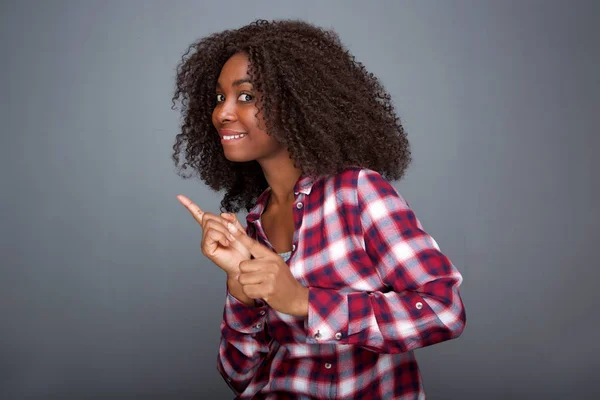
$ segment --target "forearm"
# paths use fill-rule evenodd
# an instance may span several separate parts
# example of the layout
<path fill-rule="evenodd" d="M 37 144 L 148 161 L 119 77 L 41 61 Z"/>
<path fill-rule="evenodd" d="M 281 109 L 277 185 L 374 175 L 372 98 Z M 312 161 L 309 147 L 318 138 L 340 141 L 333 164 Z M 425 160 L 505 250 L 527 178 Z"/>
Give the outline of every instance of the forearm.
<path fill-rule="evenodd" d="M 238 300 L 246 305 L 250 306 L 254 306 L 254 300 L 243 293 L 242 285 L 238 281 L 236 277 L 230 277 L 228 276 L 227 280 L 227 284 L 228 292 L 234 297 Z"/>
<path fill-rule="evenodd" d="M 230 387 L 237 394 L 242 393 L 248 385 L 255 375 L 262 361 L 268 352 L 267 341 L 264 332 L 252 334 L 243 333 L 235 331 L 230 328 L 224 323 L 222 326 L 222 333 L 217 364 L 217 369 Z"/>
<path fill-rule="evenodd" d="M 254 301 L 250 299 L 250 305 L 244 303 L 228 291 L 226 299 L 221 327 L 221 339 L 218 363 L 217 367 L 230 386 L 237 392 L 243 391 L 254 375 L 262 360 L 268 352 L 268 344 L 270 340 L 264 326 L 266 318 L 266 306 L 255 305 Z M 234 290 L 237 282 L 231 282 Z"/>
<path fill-rule="evenodd" d="M 324 289 L 311 289 L 309 315 L 307 321 L 307 343 L 327 343 L 348 344 L 364 347 L 372 351 L 384 353 L 399 353 L 427 346 L 460 336 L 465 324 L 465 315 L 463 305 L 459 295 L 457 281 L 441 279 L 426 286 L 425 291 L 379 292 L 365 292 L 343 293 L 336 290 Z"/>

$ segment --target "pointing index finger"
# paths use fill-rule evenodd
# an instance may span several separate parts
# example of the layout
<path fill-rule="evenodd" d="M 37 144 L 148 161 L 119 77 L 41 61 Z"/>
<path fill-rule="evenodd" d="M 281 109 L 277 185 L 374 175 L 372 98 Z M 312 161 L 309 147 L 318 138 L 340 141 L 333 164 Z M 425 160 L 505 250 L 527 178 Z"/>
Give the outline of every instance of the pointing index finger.
<path fill-rule="evenodd" d="M 178 195 L 177 197 L 181 204 L 184 205 L 196 220 L 198 223 L 202 224 L 202 221 L 204 213 L 199 207 L 188 198 L 187 197 L 182 195 Z"/>

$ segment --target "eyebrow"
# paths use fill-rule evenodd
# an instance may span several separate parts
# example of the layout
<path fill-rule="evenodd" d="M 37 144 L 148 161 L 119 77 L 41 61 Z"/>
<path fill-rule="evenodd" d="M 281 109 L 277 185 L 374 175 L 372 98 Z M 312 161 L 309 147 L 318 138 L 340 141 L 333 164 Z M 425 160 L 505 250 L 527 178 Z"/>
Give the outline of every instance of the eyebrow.
<path fill-rule="evenodd" d="M 252 84 L 250 78 L 243 78 L 241 79 L 235 80 L 232 85 L 234 86 L 238 86 L 244 83 L 248 83 Z M 218 81 L 216 84 L 217 89 L 218 88 L 221 88 L 221 86 Z"/>

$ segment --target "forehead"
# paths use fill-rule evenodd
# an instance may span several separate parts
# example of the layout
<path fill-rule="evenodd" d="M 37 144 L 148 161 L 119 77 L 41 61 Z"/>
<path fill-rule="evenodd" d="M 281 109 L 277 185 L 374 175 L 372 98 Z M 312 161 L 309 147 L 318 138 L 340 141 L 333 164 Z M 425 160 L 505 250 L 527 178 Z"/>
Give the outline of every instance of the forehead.
<path fill-rule="evenodd" d="M 248 57 L 242 53 L 237 53 L 230 58 L 229 58 L 222 68 L 219 76 L 218 81 L 220 85 L 224 85 L 231 84 L 233 81 L 248 77 L 248 73 L 249 61 Z"/>

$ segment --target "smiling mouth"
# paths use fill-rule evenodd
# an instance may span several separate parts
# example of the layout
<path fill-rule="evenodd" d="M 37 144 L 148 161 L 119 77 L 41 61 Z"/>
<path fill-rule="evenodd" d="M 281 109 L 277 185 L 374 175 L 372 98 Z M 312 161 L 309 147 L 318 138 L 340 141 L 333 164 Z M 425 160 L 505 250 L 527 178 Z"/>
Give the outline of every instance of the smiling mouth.
<path fill-rule="evenodd" d="M 247 134 L 237 134 L 233 135 L 222 135 L 221 137 L 222 141 L 233 141 L 241 139 L 247 136 Z"/>

